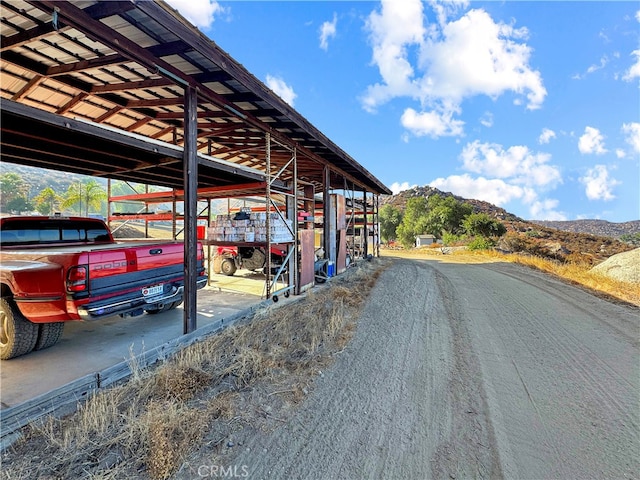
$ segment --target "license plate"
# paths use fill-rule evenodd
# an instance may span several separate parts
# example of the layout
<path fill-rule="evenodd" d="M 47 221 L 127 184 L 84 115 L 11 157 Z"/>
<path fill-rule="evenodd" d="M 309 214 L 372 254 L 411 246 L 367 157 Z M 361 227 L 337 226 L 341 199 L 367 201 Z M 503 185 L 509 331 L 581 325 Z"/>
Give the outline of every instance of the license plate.
<path fill-rule="evenodd" d="M 163 285 L 161 284 L 159 285 L 142 288 L 142 295 L 145 297 L 158 295 L 162 293 L 163 293 Z"/>

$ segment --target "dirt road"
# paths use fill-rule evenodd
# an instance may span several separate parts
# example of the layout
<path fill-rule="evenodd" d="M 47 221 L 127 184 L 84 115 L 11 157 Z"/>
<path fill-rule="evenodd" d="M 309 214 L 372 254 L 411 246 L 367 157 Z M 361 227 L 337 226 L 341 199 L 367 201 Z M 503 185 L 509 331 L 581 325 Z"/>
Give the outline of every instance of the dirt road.
<path fill-rule="evenodd" d="M 235 437 L 236 444 L 221 467 L 252 479 L 415 479 L 498 478 L 541 479 L 636 478 L 640 469 L 640 400 L 639 310 L 611 303 L 524 267 L 500 263 L 471 265 L 399 259 L 382 274 L 364 310 L 353 339 L 330 369 L 317 378 L 314 391 L 302 406 L 276 430 Z M 199 477 L 213 477 L 222 473 L 204 459 Z"/>

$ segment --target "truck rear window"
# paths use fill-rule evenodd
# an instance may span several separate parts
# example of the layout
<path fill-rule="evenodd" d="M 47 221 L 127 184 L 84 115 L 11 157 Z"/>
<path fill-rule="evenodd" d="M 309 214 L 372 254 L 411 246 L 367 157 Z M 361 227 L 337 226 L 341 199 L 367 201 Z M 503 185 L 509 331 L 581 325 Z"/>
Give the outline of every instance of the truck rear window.
<path fill-rule="evenodd" d="M 101 223 L 86 221 L 77 221 L 54 219 L 56 220 L 26 221 L 13 221 L 4 223 L 0 232 L 0 245 L 5 246 L 18 245 L 61 244 L 79 242 L 102 242 L 110 240 L 108 231 Z"/>

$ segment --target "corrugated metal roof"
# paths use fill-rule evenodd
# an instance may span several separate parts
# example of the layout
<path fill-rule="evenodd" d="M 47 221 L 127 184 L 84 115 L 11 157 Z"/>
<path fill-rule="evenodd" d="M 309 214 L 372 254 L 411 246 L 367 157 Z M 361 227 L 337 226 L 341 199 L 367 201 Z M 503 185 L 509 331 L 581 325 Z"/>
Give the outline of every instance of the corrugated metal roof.
<path fill-rule="evenodd" d="M 342 188 L 346 179 L 350 184 L 374 193 L 391 193 L 380 181 L 209 39 L 163 2 L 139 2 L 125 1 L 91 2 L 2 0 L 2 43 L 0 61 L 1 98 L 18 102 L 70 118 L 77 117 L 162 141 L 181 144 L 184 136 L 183 82 L 198 88 L 198 132 L 199 152 L 265 171 L 266 133 L 272 135 L 271 161 L 274 172 L 290 160 L 292 148 L 296 148 L 299 179 L 320 186 L 323 182 L 323 165 L 330 165 L 332 188 Z M 97 175 L 107 175 L 109 169 L 100 169 L 92 165 Z M 140 166 L 148 173 L 153 171 L 153 164 Z M 57 16 L 57 31 L 53 22 L 54 8 Z"/>

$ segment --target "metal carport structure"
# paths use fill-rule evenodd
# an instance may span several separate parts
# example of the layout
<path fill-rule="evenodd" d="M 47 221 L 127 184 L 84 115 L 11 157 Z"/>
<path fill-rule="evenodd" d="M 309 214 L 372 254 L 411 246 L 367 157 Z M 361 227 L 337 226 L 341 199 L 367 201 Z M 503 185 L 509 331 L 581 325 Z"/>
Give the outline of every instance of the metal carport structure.
<path fill-rule="evenodd" d="M 14 0 L 1 2 L 0 93 L 2 100 L 2 160 L 27 165 L 185 189 L 185 272 L 187 283 L 185 303 L 185 333 L 195 327 L 195 268 L 197 189 L 251 182 L 266 184 L 266 190 L 255 191 L 269 199 L 271 185 L 296 195 L 299 183 L 327 194 L 331 188 L 356 190 L 374 195 L 391 193 L 387 187 L 207 37 L 162 1 L 57 1 Z"/>

